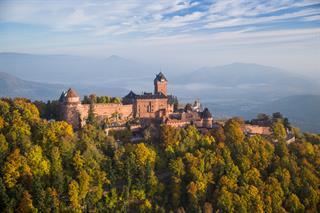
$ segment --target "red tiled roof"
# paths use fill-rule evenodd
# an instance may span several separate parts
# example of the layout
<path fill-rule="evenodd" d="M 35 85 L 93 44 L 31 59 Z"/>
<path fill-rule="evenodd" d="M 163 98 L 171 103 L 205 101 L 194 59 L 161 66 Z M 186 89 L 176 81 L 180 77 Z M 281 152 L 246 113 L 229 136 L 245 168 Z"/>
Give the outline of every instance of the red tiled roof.
<path fill-rule="evenodd" d="M 66 97 L 68 98 L 79 97 L 77 93 L 71 88 L 69 88 L 69 90 L 67 92 Z"/>

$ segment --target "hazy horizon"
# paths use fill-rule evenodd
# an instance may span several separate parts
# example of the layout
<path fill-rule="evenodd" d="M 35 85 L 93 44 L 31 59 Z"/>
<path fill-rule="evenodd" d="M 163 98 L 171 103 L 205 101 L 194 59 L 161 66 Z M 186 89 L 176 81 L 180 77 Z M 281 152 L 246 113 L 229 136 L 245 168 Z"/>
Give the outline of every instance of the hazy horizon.
<path fill-rule="evenodd" d="M 306 75 L 318 74 L 320 66 L 320 7 L 319 1 L 307 0 L 259 1 L 249 2 L 236 0 L 198 1 L 177 1 L 167 0 L 159 2 L 139 0 L 133 1 L 112 1 L 102 2 L 70 1 L 66 2 L 54 1 L 5 1 L 0 1 L 0 52 L 12 52 L 38 54 L 60 54 L 96 57 L 107 57 L 111 55 L 118 55 L 122 57 L 157 66 L 168 70 L 177 68 L 188 71 L 205 66 L 216 66 L 238 62 L 259 64 L 276 67 Z"/>

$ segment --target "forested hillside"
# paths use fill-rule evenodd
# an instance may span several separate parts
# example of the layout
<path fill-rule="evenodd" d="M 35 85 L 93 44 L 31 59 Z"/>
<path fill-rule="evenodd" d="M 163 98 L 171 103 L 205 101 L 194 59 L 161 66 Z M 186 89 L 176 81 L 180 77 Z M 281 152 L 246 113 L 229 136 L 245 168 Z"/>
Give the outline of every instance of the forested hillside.
<path fill-rule="evenodd" d="M 266 138 L 260 136 L 246 137 L 241 129 L 241 119 L 230 119 L 224 127 L 218 128 L 214 131 L 201 134 L 195 127 L 190 126 L 185 129 L 178 129 L 167 126 L 151 126 L 144 131 L 144 140 L 139 143 L 130 143 L 130 133 L 125 131 L 107 136 L 103 130 L 93 125 L 94 118 L 80 131 L 74 132 L 68 123 L 61 121 L 49 122 L 41 118 L 37 107 L 26 99 L 1 99 L 0 105 L 0 212 L 181 212 L 316 212 L 320 207 L 320 135 L 300 133 L 298 129 L 294 129 L 297 140 L 289 145 L 285 143 L 285 132 L 280 120 L 274 127 L 274 137 Z"/>

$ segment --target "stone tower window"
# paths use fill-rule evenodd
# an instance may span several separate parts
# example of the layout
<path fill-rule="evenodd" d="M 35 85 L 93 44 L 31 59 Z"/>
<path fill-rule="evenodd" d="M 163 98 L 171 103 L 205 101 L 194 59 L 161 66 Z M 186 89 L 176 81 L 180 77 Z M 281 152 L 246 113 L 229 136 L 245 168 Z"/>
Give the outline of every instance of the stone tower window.
<path fill-rule="evenodd" d="M 148 113 L 152 112 L 152 103 L 150 101 L 147 107 L 147 112 L 150 112 Z"/>

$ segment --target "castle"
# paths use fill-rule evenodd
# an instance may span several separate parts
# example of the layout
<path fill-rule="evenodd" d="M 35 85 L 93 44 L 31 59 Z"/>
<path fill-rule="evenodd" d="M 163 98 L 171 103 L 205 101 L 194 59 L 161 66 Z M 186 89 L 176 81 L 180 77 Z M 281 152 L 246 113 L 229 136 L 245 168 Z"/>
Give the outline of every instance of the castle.
<path fill-rule="evenodd" d="M 136 94 L 131 91 L 118 103 L 81 103 L 80 98 L 74 90 L 70 88 L 68 91 L 62 93 L 59 100 L 61 108 L 61 119 L 66 121 L 72 125 L 74 129 L 78 129 L 85 125 L 90 109 L 98 119 L 100 122 L 110 121 L 114 121 L 119 125 L 124 124 L 130 120 L 149 121 L 155 121 L 177 127 L 183 127 L 187 125 L 193 124 L 200 128 L 212 128 L 213 119 L 211 114 L 207 108 L 202 113 L 199 109 L 199 103 L 196 102 L 195 108 L 190 107 L 190 109 L 175 109 L 174 105 L 176 101 L 175 97 L 167 94 L 167 79 L 161 72 L 154 78 L 154 92 L 150 93 Z"/>

